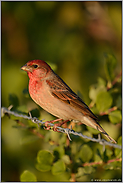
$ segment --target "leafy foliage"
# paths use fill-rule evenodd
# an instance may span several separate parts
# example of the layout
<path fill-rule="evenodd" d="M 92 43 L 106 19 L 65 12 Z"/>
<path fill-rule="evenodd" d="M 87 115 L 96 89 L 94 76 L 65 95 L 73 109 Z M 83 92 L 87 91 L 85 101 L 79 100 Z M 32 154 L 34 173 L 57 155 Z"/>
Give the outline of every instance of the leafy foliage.
<path fill-rule="evenodd" d="M 66 169 L 65 164 L 63 161 L 64 160 L 59 160 L 53 164 L 52 171 L 53 175 L 55 175 L 63 173 L 65 170 Z"/>
<path fill-rule="evenodd" d="M 37 182 L 36 176 L 31 172 L 27 170 L 26 170 L 21 174 L 20 178 L 21 182 Z"/>
<path fill-rule="evenodd" d="M 37 159 L 38 164 L 36 166 L 39 171 L 44 171 L 42 172 L 49 171 L 51 168 L 52 163 L 53 159 L 53 156 L 50 152 L 43 150 L 42 150 L 38 152 Z"/>
<path fill-rule="evenodd" d="M 79 153 L 79 155 L 80 159 L 84 162 L 89 162 L 91 159 L 93 155 L 92 149 L 88 146 L 89 145 L 84 144 L 81 149 Z"/>
<path fill-rule="evenodd" d="M 113 123 L 116 124 L 120 122 L 121 122 L 122 117 L 121 116 L 121 111 L 119 110 L 114 111 L 110 112 L 109 116 L 109 120 Z"/>
<path fill-rule="evenodd" d="M 106 61 L 105 67 L 105 71 L 107 79 L 107 80 L 111 82 L 111 80 L 112 82 L 115 76 L 114 73 L 115 66 L 116 68 L 116 63 L 117 63 L 116 59 L 113 55 L 105 53 L 104 55 L 105 57 L 105 63 Z"/>
<path fill-rule="evenodd" d="M 100 91 L 102 92 L 99 92 L 96 98 L 96 105 L 98 110 L 102 112 L 103 112 L 110 108 L 112 104 L 113 100 L 112 102 L 112 98 L 110 94 L 110 93 L 104 91 Z"/>

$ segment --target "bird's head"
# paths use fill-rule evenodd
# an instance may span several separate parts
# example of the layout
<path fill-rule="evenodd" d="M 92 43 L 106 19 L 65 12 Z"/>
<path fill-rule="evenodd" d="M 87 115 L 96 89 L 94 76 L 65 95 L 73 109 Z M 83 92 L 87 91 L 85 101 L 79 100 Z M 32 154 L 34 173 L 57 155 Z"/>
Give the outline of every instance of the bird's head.
<path fill-rule="evenodd" d="M 23 66 L 20 68 L 25 71 L 26 71 L 30 79 L 31 78 L 42 78 L 46 76 L 49 72 L 50 71 L 52 70 L 50 66 L 44 61 L 40 60 L 33 60 L 28 62 Z"/>

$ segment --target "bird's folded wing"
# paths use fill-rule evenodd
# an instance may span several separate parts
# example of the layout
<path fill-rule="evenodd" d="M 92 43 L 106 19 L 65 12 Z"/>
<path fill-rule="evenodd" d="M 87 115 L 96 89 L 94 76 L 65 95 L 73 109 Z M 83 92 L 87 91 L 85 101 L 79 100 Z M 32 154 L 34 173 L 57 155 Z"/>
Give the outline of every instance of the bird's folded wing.
<path fill-rule="evenodd" d="M 97 121 L 99 121 L 98 119 L 92 112 L 88 107 L 82 100 L 79 96 L 78 96 L 70 89 L 68 85 L 66 85 L 62 79 L 57 76 L 58 77 L 57 80 L 48 80 L 46 81 L 49 86 L 51 90 L 51 94 L 55 97 L 68 104 L 69 105 L 70 105 L 79 111 L 83 113 L 83 115 L 87 115 L 91 117 Z"/>

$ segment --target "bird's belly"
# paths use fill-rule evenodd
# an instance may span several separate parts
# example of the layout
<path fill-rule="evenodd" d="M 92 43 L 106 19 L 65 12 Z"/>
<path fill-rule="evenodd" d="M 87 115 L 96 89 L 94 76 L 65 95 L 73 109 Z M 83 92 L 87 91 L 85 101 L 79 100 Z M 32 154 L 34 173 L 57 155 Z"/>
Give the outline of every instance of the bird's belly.
<path fill-rule="evenodd" d="M 40 106 L 45 110 L 55 116 L 62 119 L 67 120 L 74 120 L 72 119 L 79 121 L 78 119 L 82 119 L 83 116 L 82 113 L 77 110 L 73 107 L 66 103 L 65 103 L 59 99 L 54 97 L 50 92 L 49 90 L 45 88 L 45 90 L 42 88 L 39 93 L 39 91 L 37 90 L 38 91 L 34 90 L 32 91 L 34 92 L 30 92 L 30 95 L 33 100 Z M 36 95 L 35 92 L 35 91 L 36 91 Z"/>

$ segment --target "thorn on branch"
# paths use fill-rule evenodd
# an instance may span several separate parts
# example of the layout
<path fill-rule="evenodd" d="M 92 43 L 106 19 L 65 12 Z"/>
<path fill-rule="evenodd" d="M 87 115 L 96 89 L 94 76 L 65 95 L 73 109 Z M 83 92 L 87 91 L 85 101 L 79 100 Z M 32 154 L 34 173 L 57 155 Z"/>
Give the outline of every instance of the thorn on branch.
<path fill-rule="evenodd" d="M 69 134 L 69 130 L 72 130 L 70 129 L 66 128 L 64 129 L 66 134 L 67 134 L 69 140 L 72 141 L 72 139 L 71 139 Z"/>
<path fill-rule="evenodd" d="M 8 110 L 11 110 L 13 107 L 13 105 L 10 105 L 8 108 Z"/>
<path fill-rule="evenodd" d="M 29 116 L 30 116 L 32 122 L 37 124 L 39 126 L 37 127 L 41 127 L 39 125 L 39 122 L 36 120 L 39 120 L 35 117 L 32 117 L 31 112 L 29 112 Z"/>
<path fill-rule="evenodd" d="M 100 142 L 99 142 L 102 146 L 103 144 L 103 153 L 105 150 L 105 144 L 103 140 L 105 139 L 101 139 L 101 134 L 98 134 L 98 138 Z"/>

